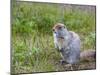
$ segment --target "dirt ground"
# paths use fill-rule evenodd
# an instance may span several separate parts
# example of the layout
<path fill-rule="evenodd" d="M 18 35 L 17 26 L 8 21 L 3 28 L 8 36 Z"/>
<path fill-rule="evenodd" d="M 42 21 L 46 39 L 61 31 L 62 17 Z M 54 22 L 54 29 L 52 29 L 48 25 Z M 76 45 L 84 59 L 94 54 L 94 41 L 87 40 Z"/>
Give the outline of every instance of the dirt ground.
<path fill-rule="evenodd" d="M 72 71 L 85 70 L 91 70 L 96 69 L 96 61 L 84 61 L 86 62 L 81 62 L 78 64 L 74 66 L 72 66 L 68 64 L 63 64 L 63 65 L 59 63 L 57 65 L 56 63 L 57 71 Z"/>

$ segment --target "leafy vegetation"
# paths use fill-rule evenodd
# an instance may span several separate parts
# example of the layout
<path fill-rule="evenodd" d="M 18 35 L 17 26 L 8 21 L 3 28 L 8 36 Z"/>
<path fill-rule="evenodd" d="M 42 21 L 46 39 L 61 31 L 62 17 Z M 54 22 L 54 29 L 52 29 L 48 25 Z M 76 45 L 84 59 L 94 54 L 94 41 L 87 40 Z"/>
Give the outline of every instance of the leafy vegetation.
<path fill-rule="evenodd" d="M 91 49 L 95 49 L 95 8 L 94 10 L 90 10 L 86 8 L 83 7 L 85 6 L 73 5 L 55 4 L 44 3 L 40 3 L 22 2 L 18 2 L 18 1 L 12 3 L 12 73 L 16 74 L 17 73 L 23 73 L 38 72 L 63 71 L 64 71 L 63 67 L 56 63 L 61 59 L 59 52 L 54 48 L 53 40 L 52 29 L 52 28 L 54 24 L 60 22 L 65 24 L 68 29 L 76 32 L 79 34 L 82 42 L 82 50 Z M 94 8 L 94 6 L 86 6 L 89 7 Z M 81 7 L 81 9 L 79 8 L 77 7 Z M 69 6 L 71 7 L 68 7 Z M 85 9 L 82 9 L 83 8 Z"/>

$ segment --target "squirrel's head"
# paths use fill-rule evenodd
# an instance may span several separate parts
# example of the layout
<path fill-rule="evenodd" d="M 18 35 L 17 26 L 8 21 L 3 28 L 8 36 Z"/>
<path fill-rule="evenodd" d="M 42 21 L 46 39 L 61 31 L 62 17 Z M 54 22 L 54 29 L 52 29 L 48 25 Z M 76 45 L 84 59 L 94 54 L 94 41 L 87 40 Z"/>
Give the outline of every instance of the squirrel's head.
<path fill-rule="evenodd" d="M 54 25 L 52 31 L 53 29 L 53 33 L 57 36 L 55 37 L 59 37 L 57 38 L 61 37 L 65 36 L 67 29 L 66 29 L 64 24 L 60 23 L 58 23 Z"/>
<path fill-rule="evenodd" d="M 53 31 L 55 31 L 59 30 L 63 28 L 65 28 L 64 24 L 60 23 L 56 23 L 53 27 Z"/>

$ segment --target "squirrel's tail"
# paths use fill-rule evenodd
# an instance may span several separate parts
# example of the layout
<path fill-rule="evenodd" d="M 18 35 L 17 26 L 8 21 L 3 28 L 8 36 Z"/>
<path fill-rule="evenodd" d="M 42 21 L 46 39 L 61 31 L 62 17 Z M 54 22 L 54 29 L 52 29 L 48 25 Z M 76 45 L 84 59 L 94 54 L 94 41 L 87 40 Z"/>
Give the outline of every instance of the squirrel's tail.
<path fill-rule="evenodd" d="M 80 59 L 81 61 L 88 60 L 89 61 L 97 59 L 96 58 L 96 51 L 94 50 L 89 50 L 87 51 L 82 51 L 80 55 Z"/>

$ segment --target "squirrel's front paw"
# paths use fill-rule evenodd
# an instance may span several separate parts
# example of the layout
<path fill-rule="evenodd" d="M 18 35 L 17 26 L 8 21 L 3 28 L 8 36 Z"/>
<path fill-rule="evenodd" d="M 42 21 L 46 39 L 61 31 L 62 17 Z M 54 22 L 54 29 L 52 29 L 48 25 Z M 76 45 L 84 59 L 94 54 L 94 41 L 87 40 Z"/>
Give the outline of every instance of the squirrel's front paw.
<path fill-rule="evenodd" d="M 67 64 L 66 63 L 66 61 L 65 60 L 61 60 L 59 61 L 61 65 Z"/>

